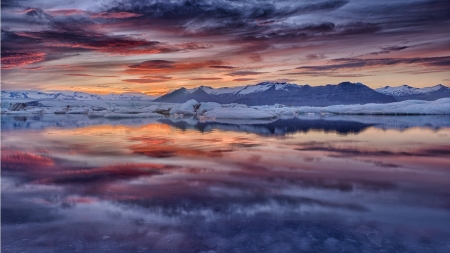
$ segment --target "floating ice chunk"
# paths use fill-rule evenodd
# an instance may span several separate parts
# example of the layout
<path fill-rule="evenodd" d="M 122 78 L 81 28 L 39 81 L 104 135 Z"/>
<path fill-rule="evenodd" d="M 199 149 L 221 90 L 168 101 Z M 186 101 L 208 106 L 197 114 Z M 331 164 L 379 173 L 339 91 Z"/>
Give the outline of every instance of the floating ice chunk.
<path fill-rule="evenodd" d="M 212 102 L 203 102 L 205 103 L 201 103 L 199 108 L 197 110 L 197 115 L 202 115 L 207 112 L 215 109 L 219 109 L 222 108 L 222 105 L 218 103 Z"/>
<path fill-rule="evenodd" d="M 196 110 L 199 106 L 199 104 L 196 100 L 192 99 L 178 106 L 174 106 L 170 111 L 170 114 L 177 114 L 190 115 L 194 115 Z"/>
<path fill-rule="evenodd" d="M 336 105 L 325 107 L 311 107 L 307 106 L 297 107 L 297 112 L 302 113 L 321 113 L 344 114 L 355 114 L 378 115 L 419 115 L 417 114 L 425 115 L 429 114 L 442 115 L 450 115 L 450 98 L 444 98 L 434 101 L 412 100 L 383 104 L 373 104 L 375 103 L 360 105 Z"/>
<path fill-rule="evenodd" d="M 232 103 L 231 104 L 223 105 L 223 107 L 232 108 L 248 108 L 248 106 L 244 104 Z"/>
<path fill-rule="evenodd" d="M 104 117 L 106 115 L 111 113 L 111 111 L 104 110 L 106 111 L 89 111 L 88 113 L 89 117 Z"/>
<path fill-rule="evenodd" d="M 203 116 L 208 117 L 206 118 L 227 119 L 270 119 L 277 118 L 275 114 L 268 111 L 261 110 L 257 110 L 252 108 L 241 108 L 237 109 L 233 108 L 224 108 L 220 109 L 216 109 L 211 111 L 206 112 Z"/>
<path fill-rule="evenodd" d="M 150 111 L 148 109 L 134 108 L 117 108 L 113 110 L 113 113 L 128 114 L 130 114 L 145 113 Z"/>
<path fill-rule="evenodd" d="M 89 109 L 81 108 L 71 108 L 65 113 L 70 114 L 87 114 L 88 110 Z"/>
<path fill-rule="evenodd" d="M 32 114 L 31 112 L 23 111 L 10 111 L 5 113 L 7 114 L 5 115 L 28 115 Z"/>
<path fill-rule="evenodd" d="M 163 115 L 156 113 L 143 113 L 131 114 L 113 113 L 109 113 L 103 116 L 106 118 L 151 118 L 160 117 L 164 117 Z"/>

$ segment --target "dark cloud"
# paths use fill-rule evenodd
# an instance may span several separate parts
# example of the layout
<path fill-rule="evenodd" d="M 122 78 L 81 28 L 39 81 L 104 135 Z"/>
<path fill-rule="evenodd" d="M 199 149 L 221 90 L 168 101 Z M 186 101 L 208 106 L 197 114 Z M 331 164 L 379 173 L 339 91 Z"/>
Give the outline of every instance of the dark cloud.
<path fill-rule="evenodd" d="M 334 59 L 328 62 L 332 64 L 317 66 L 303 66 L 295 68 L 307 71 L 330 71 L 342 69 L 356 69 L 365 67 L 382 66 L 407 65 L 416 65 L 420 66 L 433 67 L 446 68 L 450 67 L 450 56 L 442 56 L 444 57 L 406 58 L 376 58 L 372 59 L 354 58 L 344 58 Z"/>
<path fill-rule="evenodd" d="M 308 54 L 307 56 L 306 54 L 306 59 L 311 60 L 316 60 L 323 59 L 326 57 L 322 54 Z"/>
<path fill-rule="evenodd" d="M 412 47 L 410 46 L 405 46 L 393 45 L 395 46 L 382 47 L 380 51 L 370 53 L 369 55 L 374 55 L 385 54 L 397 51 L 400 51 Z"/>
<path fill-rule="evenodd" d="M 50 19 L 54 18 L 43 10 L 39 8 L 29 8 L 25 10 L 24 9 L 23 14 L 29 17 L 45 19 Z"/>
<path fill-rule="evenodd" d="M 291 72 L 286 74 L 288 75 L 301 76 L 320 77 L 327 76 L 325 77 L 330 77 L 349 78 L 354 78 L 359 77 L 372 76 L 368 74 L 343 73 L 342 72 L 328 71 L 303 71 L 301 72 Z"/>
<path fill-rule="evenodd" d="M 2 69 L 7 69 L 11 68 L 24 66 L 44 61 L 46 56 L 46 54 L 42 52 L 22 52 L 6 51 L 2 51 L 1 55 L 1 59 Z"/>
<path fill-rule="evenodd" d="M 339 33 L 339 35 L 360 35 L 374 33 L 380 31 L 382 29 L 381 25 L 374 23 L 355 22 L 357 23 L 353 23 L 342 25 L 338 27 Z"/>
<path fill-rule="evenodd" d="M 348 1 L 334 0 L 315 3 L 292 2 L 277 4 L 271 1 L 258 1 L 254 0 L 244 1 L 229 1 L 221 0 L 217 1 L 197 0 L 165 1 L 160 1 L 152 0 L 143 2 L 129 1 L 122 1 L 116 6 L 109 9 L 110 12 L 128 12 L 142 14 L 142 18 L 149 19 L 160 19 L 179 24 L 183 24 L 185 28 L 200 30 L 215 28 L 222 28 L 245 29 L 246 27 L 256 25 L 255 21 L 261 22 L 287 18 L 288 17 L 319 11 L 328 11 L 337 9 L 348 3 Z"/>
<path fill-rule="evenodd" d="M 99 13 L 91 14 L 92 19 L 93 18 L 112 19 L 120 19 L 136 17 L 142 16 L 142 14 L 139 14 L 127 12 L 101 12 L 103 13 Z"/>

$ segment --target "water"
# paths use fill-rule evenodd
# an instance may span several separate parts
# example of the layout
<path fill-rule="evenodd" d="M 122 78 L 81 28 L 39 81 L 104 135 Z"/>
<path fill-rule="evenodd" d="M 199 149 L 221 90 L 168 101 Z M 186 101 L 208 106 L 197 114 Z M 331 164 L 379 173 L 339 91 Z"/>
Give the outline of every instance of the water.
<path fill-rule="evenodd" d="M 121 120 L 91 119 L 84 115 L 21 117 L 2 116 L 2 206 L 2 252 L 226 252 L 450 252 L 450 118 L 438 116 L 418 117 L 309 117 L 271 122 L 238 122 L 201 123 L 191 119 L 143 119 Z"/>

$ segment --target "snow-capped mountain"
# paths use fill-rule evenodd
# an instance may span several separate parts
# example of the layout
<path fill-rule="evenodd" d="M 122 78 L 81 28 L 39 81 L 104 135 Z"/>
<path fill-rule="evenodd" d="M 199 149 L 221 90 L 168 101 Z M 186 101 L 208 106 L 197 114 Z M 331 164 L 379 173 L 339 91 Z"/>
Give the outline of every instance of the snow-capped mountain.
<path fill-rule="evenodd" d="M 178 103 L 185 102 L 190 99 L 194 99 L 200 102 L 239 103 L 250 105 L 269 105 L 278 103 L 288 105 L 329 106 L 327 105 L 348 104 L 383 103 L 394 102 L 394 98 L 377 92 L 366 86 L 360 83 L 356 83 L 344 82 L 337 85 L 315 86 L 293 84 L 282 82 L 263 82 L 258 84 L 238 87 L 215 89 L 211 87 L 202 86 L 192 89 L 181 88 L 160 97 L 155 100 L 157 102 L 171 102 Z"/>
<path fill-rule="evenodd" d="M 435 86 L 422 88 L 417 88 L 406 85 L 399 86 L 393 87 L 388 86 L 376 89 L 377 92 L 395 97 L 397 101 L 412 100 L 412 99 L 433 101 L 441 98 L 450 97 L 450 88 L 440 84 Z"/>
<path fill-rule="evenodd" d="M 115 94 L 113 93 L 105 95 L 91 94 L 82 92 L 64 91 L 47 91 L 45 92 L 29 90 L 25 90 L 21 91 L 1 91 L 1 99 L 25 99 L 48 100 L 153 100 L 154 97 L 139 93 L 129 93 Z"/>

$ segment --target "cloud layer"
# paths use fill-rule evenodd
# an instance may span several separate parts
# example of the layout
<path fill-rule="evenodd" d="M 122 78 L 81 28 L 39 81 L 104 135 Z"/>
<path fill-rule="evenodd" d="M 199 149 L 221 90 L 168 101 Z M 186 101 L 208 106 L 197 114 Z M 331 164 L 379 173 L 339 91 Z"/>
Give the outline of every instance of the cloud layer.
<path fill-rule="evenodd" d="M 140 1 L 122 0 L 98 2 L 82 1 L 63 3 L 55 1 L 2 1 L 2 71 L 4 83 L 29 84 L 31 79 L 39 87 L 45 80 L 40 76 L 62 70 L 51 66 L 58 65 L 70 65 L 72 71 L 64 74 L 76 74 L 77 69 L 88 69 L 91 76 L 122 76 L 114 88 L 126 83 L 145 83 L 157 85 L 157 81 L 138 77 L 147 74 L 167 75 L 174 78 L 165 81 L 168 89 L 182 85 L 195 85 L 196 81 L 208 82 L 217 86 L 230 86 L 243 79 L 234 76 L 251 76 L 257 81 L 281 79 L 288 73 L 314 85 L 342 81 L 342 78 L 359 78 L 371 85 L 379 77 L 389 76 L 402 83 L 423 79 L 439 82 L 446 79 L 443 74 L 448 71 L 450 15 L 450 2 L 435 0 L 360 2 L 352 0 L 295 1 L 291 0 L 273 1 L 266 0 L 260 1 L 212 0 Z M 36 71 L 19 79 L 13 77 L 32 68 Z M 71 83 L 70 75 L 65 75 L 64 83 Z M 96 79 L 96 85 L 106 85 L 102 79 Z M 424 76 L 418 79 L 411 77 L 411 73 Z"/>

